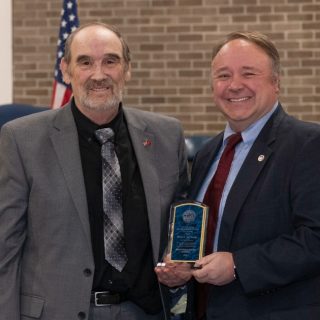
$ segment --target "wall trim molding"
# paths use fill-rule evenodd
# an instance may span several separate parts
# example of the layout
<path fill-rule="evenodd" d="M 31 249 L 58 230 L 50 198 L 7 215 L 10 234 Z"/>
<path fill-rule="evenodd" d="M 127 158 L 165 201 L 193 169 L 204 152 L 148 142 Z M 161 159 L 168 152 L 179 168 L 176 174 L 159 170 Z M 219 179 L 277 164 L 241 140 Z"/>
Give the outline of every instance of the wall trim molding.
<path fill-rule="evenodd" d="M 1 38 L 0 63 L 0 89 L 1 87 L 0 104 L 12 103 L 13 99 L 13 45 L 12 38 L 13 40 L 12 27 L 12 0 L 0 0 L 0 22 Z"/>

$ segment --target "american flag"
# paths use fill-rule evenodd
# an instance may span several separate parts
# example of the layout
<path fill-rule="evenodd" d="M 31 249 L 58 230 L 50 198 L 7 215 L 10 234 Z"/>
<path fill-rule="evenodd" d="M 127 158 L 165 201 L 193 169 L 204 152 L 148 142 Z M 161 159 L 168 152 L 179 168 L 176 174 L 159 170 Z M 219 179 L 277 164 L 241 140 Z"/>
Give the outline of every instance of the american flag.
<path fill-rule="evenodd" d="M 64 54 L 64 50 L 65 42 L 70 33 L 74 30 L 79 26 L 79 21 L 77 11 L 77 0 L 63 0 L 63 8 L 61 12 L 61 20 L 60 25 L 59 38 L 57 44 L 57 51 L 55 68 L 54 73 L 54 81 L 52 98 L 51 105 L 52 108 L 58 108 L 62 106 L 69 101 L 72 94 L 71 87 L 67 85 L 63 82 L 62 75 L 60 68 L 60 61 Z"/>

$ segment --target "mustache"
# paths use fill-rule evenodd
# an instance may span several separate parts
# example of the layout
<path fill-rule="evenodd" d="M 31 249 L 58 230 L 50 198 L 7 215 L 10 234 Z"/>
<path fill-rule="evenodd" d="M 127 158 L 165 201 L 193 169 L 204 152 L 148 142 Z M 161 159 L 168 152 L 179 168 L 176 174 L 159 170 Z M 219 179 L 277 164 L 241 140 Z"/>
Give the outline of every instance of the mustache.
<path fill-rule="evenodd" d="M 114 83 L 112 79 L 108 78 L 107 79 L 99 80 L 89 80 L 86 84 L 86 86 L 85 86 L 87 90 L 94 89 L 98 89 L 110 87 L 112 88 Z"/>

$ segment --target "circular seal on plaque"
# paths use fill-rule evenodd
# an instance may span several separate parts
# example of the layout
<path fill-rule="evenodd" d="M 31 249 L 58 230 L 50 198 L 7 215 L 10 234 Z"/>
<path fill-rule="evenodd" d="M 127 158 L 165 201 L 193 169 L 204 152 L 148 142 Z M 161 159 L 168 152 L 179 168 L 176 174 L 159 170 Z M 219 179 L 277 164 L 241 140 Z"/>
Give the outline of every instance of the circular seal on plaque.
<path fill-rule="evenodd" d="M 195 221 L 196 215 L 195 211 L 189 209 L 184 212 L 183 213 L 182 218 L 185 223 L 191 223 Z"/>

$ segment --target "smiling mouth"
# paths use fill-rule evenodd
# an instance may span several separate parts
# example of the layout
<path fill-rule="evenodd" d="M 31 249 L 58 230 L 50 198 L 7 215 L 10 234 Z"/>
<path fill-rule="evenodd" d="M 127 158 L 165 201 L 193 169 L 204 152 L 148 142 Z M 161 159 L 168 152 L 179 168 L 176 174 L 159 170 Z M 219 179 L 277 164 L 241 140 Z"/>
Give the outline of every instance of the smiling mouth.
<path fill-rule="evenodd" d="M 233 102 L 242 102 L 250 99 L 252 97 L 243 97 L 241 98 L 229 98 L 228 101 Z"/>
<path fill-rule="evenodd" d="M 112 88 L 108 86 L 109 87 L 94 87 L 89 89 L 92 91 L 98 91 L 96 92 L 109 90 Z"/>

